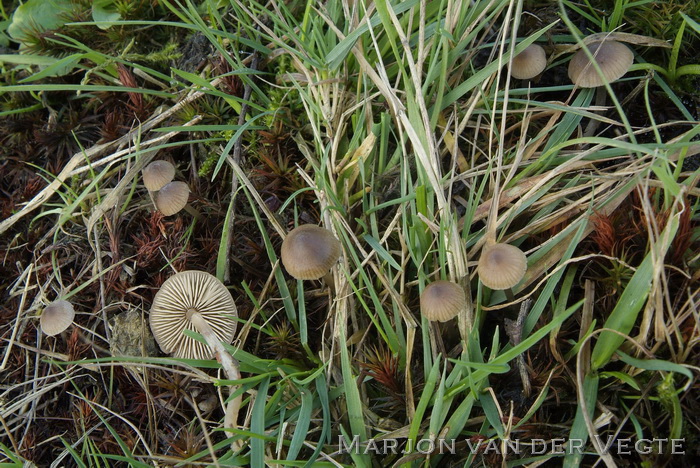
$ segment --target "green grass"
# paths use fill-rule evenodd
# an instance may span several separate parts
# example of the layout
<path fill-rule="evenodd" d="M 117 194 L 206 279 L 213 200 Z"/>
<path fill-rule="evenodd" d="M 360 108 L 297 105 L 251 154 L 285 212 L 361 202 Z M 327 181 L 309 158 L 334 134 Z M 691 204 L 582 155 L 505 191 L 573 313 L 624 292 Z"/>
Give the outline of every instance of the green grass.
<path fill-rule="evenodd" d="M 559 21 L 530 24 L 527 16 L 542 10 L 536 1 L 350 2 L 160 1 L 148 12 L 131 0 L 105 4 L 120 9 L 122 19 L 101 23 L 94 16 L 70 20 L 48 39 L 47 50 L 2 54 L 2 117 L 19 120 L 43 111 L 59 124 L 70 107 L 95 116 L 106 134 L 109 107 L 131 116 L 117 138 L 85 144 L 75 126 L 68 132 L 79 152 L 56 152 L 60 167 L 30 153 L 4 156 L 3 177 L 28 171 L 44 178 L 43 187 L 18 202 L 0 225 L 7 322 L 3 327 L 2 451 L 9 466 L 58 460 L 80 466 L 439 466 L 549 463 L 576 466 L 621 462 L 625 456 L 603 451 L 598 438 L 685 438 L 687 454 L 698 439 L 693 381 L 698 364 L 698 171 L 688 164 L 698 153 L 696 68 L 682 44 L 689 39 L 697 49 L 699 29 L 688 8 L 674 34 L 667 61 L 660 48 L 633 45 L 636 66 L 621 81 L 604 86 L 604 94 L 576 88 L 565 79 L 569 53 L 559 56 L 540 79 L 525 83 L 508 76 L 508 60 L 534 41 L 547 47 L 549 55 L 594 33 L 617 31 L 661 40 L 632 20 L 650 7 L 649 2 L 558 2 Z M 240 364 L 241 380 L 224 380 L 217 362 L 110 355 L 108 317 L 133 307 L 147 313 L 154 290 L 175 271 L 204 268 L 228 283 L 240 311 L 237 337 L 227 349 Z M 344 252 L 332 272 L 334 286 L 290 279 L 279 260 L 280 241 L 293 226 L 313 222 L 327 227 L 340 240 Z M 186 213 L 165 219 L 154 214 L 138 173 L 152 159 L 172 158 L 195 195 L 190 200 L 205 216 L 195 223 Z M 528 253 L 528 273 L 512 291 L 491 291 L 480 283 L 475 267 L 489 234 Z M 420 314 L 418 296 L 427 284 L 442 278 L 462 285 L 469 303 L 458 317 L 445 324 L 429 322 Z M 469 443 L 560 438 L 584 440 L 586 455 L 469 452 Z M 41 337 L 36 317 L 57 296 L 77 301 L 78 327 L 57 338 Z M 189 51 L 165 46 L 165 37 L 181 46 L 195 33 L 208 45 L 200 68 L 184 70 L 172 59 Z M 339 453 L 339 439 L 364 446 L 395 438 L 403 443 L 396 453 Z M 235 428 L 223 428 L 221 407 L 239 395 L 243 405 Z M 423 453 L 419 441 L 457 440 L 457 453 Z M 667 452 L 633 455 L 639 465 L 683 462 Z M 0 139 L 21 138 L 21 130 L 2 124 Z M 516 342 L 504 327 L 522 313 Z M 124 66 L 139 86 L 125 84 Z"/>

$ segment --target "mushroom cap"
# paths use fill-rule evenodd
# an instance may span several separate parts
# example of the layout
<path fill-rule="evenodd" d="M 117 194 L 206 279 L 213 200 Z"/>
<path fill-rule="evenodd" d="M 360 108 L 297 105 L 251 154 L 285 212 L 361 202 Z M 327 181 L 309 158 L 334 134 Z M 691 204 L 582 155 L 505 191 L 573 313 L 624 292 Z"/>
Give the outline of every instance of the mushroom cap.
<path fill-rule="evenodd" d="M 588 49 L 595 59 L 602 72 L 602 78 L 598 73 L 583 48 L 574 55 L 569 63 L 568 74 L 574 84 L 583 88 L 591 88 L 601 86 L 606 82 L 614 82 L 627 73 L 635 60 L 633 54 L 629 47 L 619 42 L 612 40 L 602 41 L 587 45 Z"/>
<path fill-rule="evenodd" d="M 309 280 L 319 279 L 327 273 L 340 256 L 341 252 L 341 244 L 330 231 L 317 225 L 306 224 L 297 227 L 288 233 L 282 244 L 281 251 L 281 260 L 287 272 L 296 279 Z"/>
<path fill-rule="evenodd" d="M 540 74 L 545 68 L 547 64 L 547 59 L 545 51 L 542 47 L 536 44 L 531 44 L 523 50 L 523 51 L 513 58 L 511 70 L 511 76 L 517 79 L 530 79 Z"/>
<path fill-rule="evenodd" d="M 178 181 L 170 182 L 161 188 L 156 195 L 156 207 L 166 216 L 174 215 L 184 208 L 187 203 L 189 196 L 189 188 L 186 183 Z"/>
<path fill-rule="evenodd" d="M 163 160 L 158 160 L 152 162 L 143 169 L 142 175 L 144 184 L 149 191 L 157 191 L 174 179 L 175 173 L 175 167 L 170 162 Z"/>
<path fill-rule="evenodd" d="M 236 328 L 237 310 L 231 294 L 221 281 L 209 273 L 191 270 L 177 273 L 166 280 L 156 294 L 150 311 L 149 322 L 154 337 L 162 351 L 177 358 L 194 359 L 209 359 L 215 353 L 209 346 L 184 334 L 182 330 L 198 331 L 190 319 L 193 312 L 198 312 L 209 325 L 218 339 L 223 343 L 231 344 Z"/>
<path fill-rule="evenodd" d="M 430 321 L 436 321 L 445 322 L 450 320 L 466 307 L 466 297 L 463 288 L 459 285 L 451 281 L 440 280 L 427 285 L 420 296 L 420 309 L 422 314 Z"/>
<path fill-rule="evenodd" d="M 527 258 L 523 251 L 512 245 L 501 243 L 495 243 L 484 247 L 478 262 L 477 272 L 482 283 L 491 289 L 498 290 L 509 289 L 516 285 L 523 277 L 527 269 Z"/>
<path fill-rule="evenodd" d="M 53 302 L 46 307 L 42 313 L 40 319 L 41 330 L 48 336 L 53 336 L 62 332 L 68 328 L 74 320 L 75 312 L 71 303 L 63 300 L 59 300 Z"/>

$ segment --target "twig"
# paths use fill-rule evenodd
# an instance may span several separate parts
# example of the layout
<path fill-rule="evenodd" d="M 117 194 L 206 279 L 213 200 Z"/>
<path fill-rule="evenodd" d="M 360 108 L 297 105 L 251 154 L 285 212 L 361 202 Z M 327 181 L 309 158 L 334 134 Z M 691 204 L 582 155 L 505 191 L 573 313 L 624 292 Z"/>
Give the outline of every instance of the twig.
<path fill-rule="evenodd" d="M 239 179 L 235 171 L 232 174 L 232 180 L 231 195 L 233 198 L 229 206 L 229 212 L 227 218 L 226 232 L 231 233 L 233 229 L 235 208 L 235 198 L 239 183 Z M 252 93 L 252 86 L 248 83 L 244 89 L 243 103 L 241 109 L 238 120 L 238 126 L 244 125 L 246 116 L 249 106 L 248 102 Z M 230 282 L 230 254 L 234 237 L 228 234 L 225 249 L 225 259 L 224 282 Z M 242 140 L 243 134 L 241 133 L 234 145 L 233 154 L 232 158 L 235 163 L 240 166 L 242 149 Z M 250 67 L 253 70 L 257 70 L 260 60 L 258 54 L 254 52 Z"/>
<path fill-rule="evenodd" d="M 512 345 L 517 346 L 521 341 L 524 322 L 533 300 L 529 299 L 521 303 L 519 312 L 516 322 L 505 318 L 505 329 Z M 518 368 L 523 387 L 523 392 L 525 397 L 529 397 L 531 393 L 531 386 L 528 372 L 525 363 L 523 352 L 517 356 L 516 364 Z"/>
<path fill-rule="evenodd" d="M 220 465 L 216 456 L 216 452 L 210 436 L 203 421 L 202 415 L 194 398 L 190 393 L 186 398 L 186 400 L 191 406 L 195 412 L 206 443 L 210 454 L 213 460 L 214 465 L 218 468 L 220 468 Z"/>
<path fill-rule="evenodd" d="M 29 288 L 29 281 L 34 264 L 32 262 L 22 274 L 22 277 L 25 277 L 25 286 L 21 297 L 16 321 L 10 338 L 5 351 L 5 355 L 2 362 L 0 365 L 0 372 L 4 371 L 9 359 L 9 357 L 19 329 L 26 299 Z"/>

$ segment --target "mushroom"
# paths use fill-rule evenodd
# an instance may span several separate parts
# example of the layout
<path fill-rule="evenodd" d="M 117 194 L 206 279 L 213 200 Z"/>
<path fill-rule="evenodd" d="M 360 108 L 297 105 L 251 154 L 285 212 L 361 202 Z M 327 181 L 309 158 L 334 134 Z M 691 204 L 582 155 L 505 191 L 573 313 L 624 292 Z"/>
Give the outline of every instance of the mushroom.
<path fill-rule="evenodd" d="M 154 192 L 158 191 L 173 180 L 175 175 L 175 167 L 170 162 L 163 160 L 158 160 L 152 162 L 143 169 L 142 175 L 144 184 L 149 191 Z"/>
<path fill-rule="evenodd" d="M 306 224 L 297 227 L 288 233 L 282 244 L 281 251 L 281 260 L 287 272 L 296 279 L 307 280 L 319 279 L 325 276 L 329 278 L 328 272 L 341 255 L 341 244 L 329 230 L 316 225 Z"/>
<path fill-rule="evenodd" d="M 600 75 L 592 63 L 589 56 L 583 48 L 574 55 L 569 63 L 568 74 L 574 84 L 583 88 L 593 88 L 602 86 L 607 82 L 614 82 L 627 73 L 632 65 L 634 58 L 632 51 L 625 44 L 612 40 L 596 42 L 586 46 L 600 69 Z"/>
<path fill-rule="evenodd" d="M 75 312 L 71 303 L 64 300 L 58 300 L 48 305 L 41 314 L 40 321 L 41 329 L 43 333 L 49 336 L 54 336 L 62 332 L 68 328 L 74 320 Z"/>
<path fill-rule="evenodd" d="M 163 160 L 159 160 L 150 163 L 143 171 L 143 180 L 144 184 L 148 190 L 152 200 L 158 210 L 166 216 L 170 216 L 175 214 L 184 209 L 194 217 L 199 220 L 201 216 L 197 210 L 192 207 L 187 203 L 190 191 L 186 183 L 178 181 L 173 181 L 175 174 L 175 168 L 170 162 Z M 155 201 L 153 198 L 153 193 L 155 193 Z"/>
<path fill-rule="evenodd" d="M 197 220 L 201 220 L 201 214 L 187 202 L 190 193 L 189 188 L 186 183 L 178 181 L 174 181 L 167 184 L 156 193 L 155 205 L 158 210 L 166 216 L 170 216 L 179 212 L 183 209 L 191 215 Z"/>
<path fill-rule="evenodd" d="M 216 350 L 216 346 L 209 347 L 182 333 L 185 329 L 200 332 L 207 342 L 219 342 L 231 343 L 235 334 L 237 310 L 230 292 L 214 275 L 201 271 L 185 271 L 176 274 L 167 279 L 156 294 L 151 308 L 149 320 L 154 337 L 162 350 L 178 358 L 193 359 L 210 359 Z"/>
<path fill-rule="evenodd" d="M 221 343 L 232 343 L 236 327 L 237 310 L 231 294 L 221 281 L 209 273 L 191 270 L 177 273 L 166 280 L 156 294 L 150 311 L 149 322 L 155 339 L 162 350 L 178 358 L 193 359 L 209 359 L 214 355 L 223 368 L 229 380 L 240 380 L 240 372 L 237 364 Z M 240 395 L 230 401 L 226 411 L 225 427 L 234 427 L 242 399 Z M 199 332 L 206 341 L 207 346 L 183 333 L 185 329 Z M 226 435 L 232 437 L 232 432 Z"/>
<path fill-rule="evenodd" d="M 463 288 L 459 285 L 451 281 L 440 280 L 431 283 L 425 287 L 420 297 L 420 309 L 423 316 L 430 321 L 435 321 L 446 322 L 457 316 L 459 312 L 465 309 L 466 305 L 466 297 Z"/>
<path fill-rule="evenodd" d="M 524 276 L 527 269 L 527 259 L 523 251 L 513 245 L 501 243 L 488 243 L 482 250 L 478 263 L 477 272 L 482 283 L 491 289 L 496 290 L 508 290 L 520 282 Z"/>
<path fill-rule="evenodd" d="M 513 58 L 511 68 L 511 76 L 517 79 L 532 79 L 541 73 L 546 68 L 547 60 L 545 50 L 540 46 L 536 44 L 531 44 L 523 50 L 523 51 Z"/>
<path fill-rule="evenodd" d="M 607 95 L 603 85 L 607 82 L 611 83 L 622 77 L 632 66 L 634 58 L 632 51 L 625 44 L 612 40 L 605 40 L 601 42 L 595 42 L 587 46 L 590 53 L 595 59 L 601 73 L 596 70 L 586 52 L 583 48 L 574 55 L 569 63 L 568 74 L 573 83 L 582 88 L 597 88 L 595 99 L 595 106 L 600 107 L 605 106 Z M 593 136 L 600 123 L 599 119 L 591 119 L 583 133 L 584 137 Z"/>
<path fill-rule="evenodd" d="M 189 188 L 186 183 L 178 181 L 174 181 L 166 184 L 156 193 L 156 208 L 166 216 L 170 216 L 175 214 L 182 210 L 187 204 L 189 196 Z"/>

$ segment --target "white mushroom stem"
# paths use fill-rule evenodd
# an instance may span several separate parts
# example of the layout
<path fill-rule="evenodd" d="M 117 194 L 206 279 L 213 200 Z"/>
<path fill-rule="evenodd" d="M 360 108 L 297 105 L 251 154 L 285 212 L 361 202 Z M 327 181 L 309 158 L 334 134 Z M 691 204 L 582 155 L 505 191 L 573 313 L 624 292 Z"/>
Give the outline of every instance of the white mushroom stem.
<path fill-rule="evenodd" d="M 222 366 L 229 380 L 240 380 L 241 378 L 239 367 L 237 362 L 224 347 L 220 340 L 216 336 L 213 330 L 199 312 L 192 312 L 189 317 L 190 320 L 204 338 L 209 346 L 213 349 L 217 360 Z M 224 427 L 236 428 L 238 414 L 242 403 L 242 395 L 239 395 L 230 401 L 226 408 L 224 423 Z M 239 386 L 231 386 L 230 393 L 234 393 Z M 226 432 L 229 438 L 235 435 L 231 432 Z"/>

